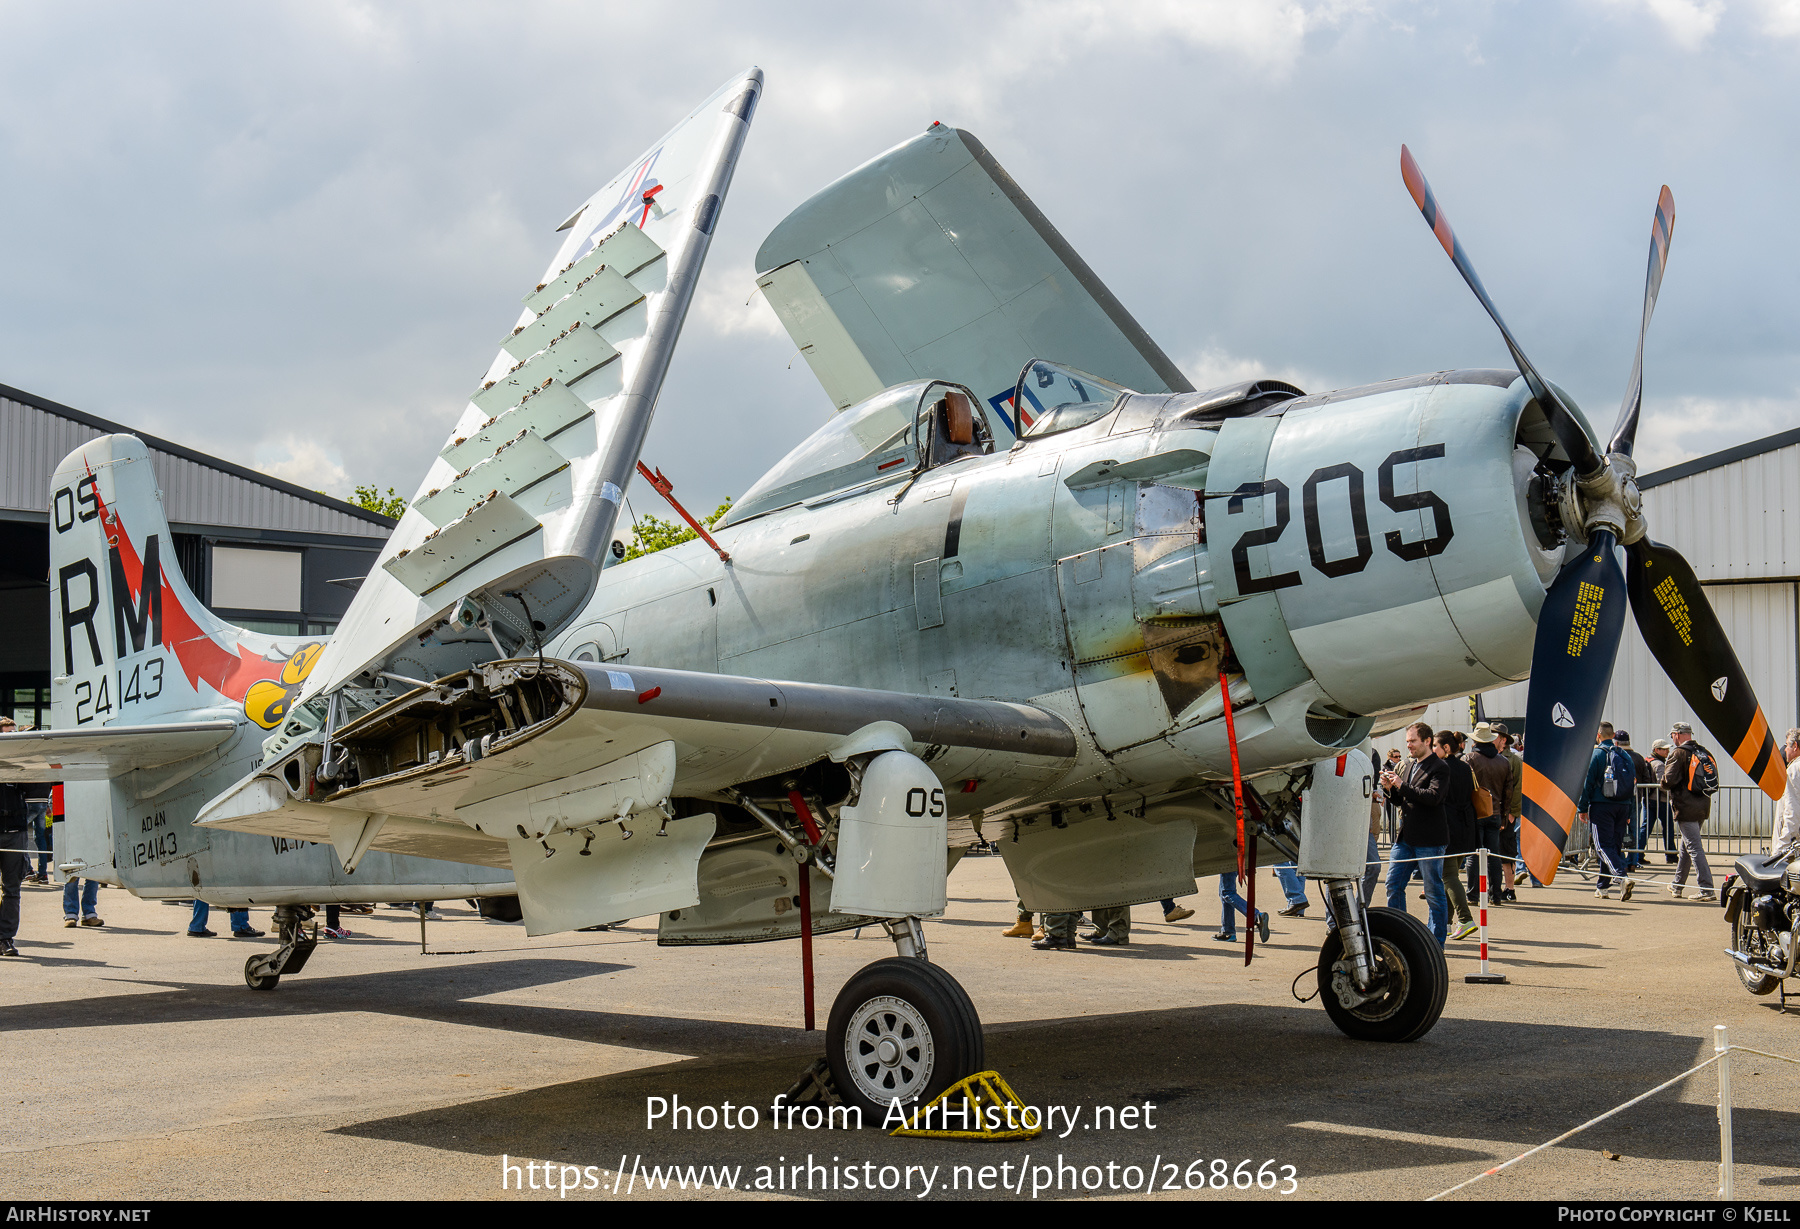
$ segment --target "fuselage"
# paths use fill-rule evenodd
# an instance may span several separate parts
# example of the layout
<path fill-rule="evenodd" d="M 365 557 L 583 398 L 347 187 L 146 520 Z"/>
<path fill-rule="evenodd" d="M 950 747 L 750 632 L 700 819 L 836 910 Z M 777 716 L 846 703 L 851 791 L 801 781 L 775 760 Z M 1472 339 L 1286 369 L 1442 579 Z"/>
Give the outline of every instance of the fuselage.
<path fill-rule="evenodd" d="M 1521 494 L 1535 407 L 1508 372 L 1450 372 L 1315 396 L 1233 405 L 1209 394 L 1128 397 L 1100 421 L 844 492 L 824 492 L 718 529 L 729 565 L 698 540 L 605 569 L 589 608 L 546 648 L 559 657 L 1032 703 L 1063 715 L 1082 739 L 1081 760 L 1055 783 L 986 781 L 964 807 L 1167 787 L 1185 778 L 1230 775 L 1219 674 L 1229 674 L 1245 771 L 1258 772 L 1333 755 L 1425 703 L 1509 683 L 1527 674 L 1537 609 L 1560 556 L 1534 539 Z"/>

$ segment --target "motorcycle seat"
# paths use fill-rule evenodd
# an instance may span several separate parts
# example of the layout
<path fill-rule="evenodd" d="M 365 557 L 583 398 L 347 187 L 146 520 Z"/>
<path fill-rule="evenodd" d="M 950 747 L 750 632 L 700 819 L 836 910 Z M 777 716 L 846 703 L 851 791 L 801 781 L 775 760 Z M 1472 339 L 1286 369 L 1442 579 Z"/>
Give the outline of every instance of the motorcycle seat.
<path fill-rule="evenodd" d="M 1790 858 L 1786 855 L 1776 858 L 1760 855 L 1748 855 L 1736 861 L 1735 868 L 1741 879 L 1748 883 L 1764 887 L 1774 887 L 1779 885 L 1789 866 Z"/>

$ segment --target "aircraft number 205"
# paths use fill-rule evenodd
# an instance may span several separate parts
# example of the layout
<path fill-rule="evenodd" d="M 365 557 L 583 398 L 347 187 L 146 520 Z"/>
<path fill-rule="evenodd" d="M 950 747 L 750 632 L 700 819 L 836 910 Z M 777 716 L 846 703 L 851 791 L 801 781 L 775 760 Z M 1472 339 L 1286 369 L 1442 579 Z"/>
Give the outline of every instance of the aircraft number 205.
<path fill-rule="evenodd" d="M 1309 558 L 1314 568 L 1329 578 L 1362 572 L 1375 552 L 1370 539 L 1364 473 L 1354 464 L 1341 463 L 1315 469 L 1302 486 L 1303 515 Z M 1430 536 L 1408 543 L 1400 531 L 1388 531 L 1383 538 L 1387 549 L 1402 560 L 1416 560 L 1439 554 L 1447 547 L 1454 534 L 1449 506 L 1431 490 L 1397 495 L 1393 478 L 1396 467 L 1445 457 L 1445 445 L 1439 443 L 1394 451 L 1378 467 L 1378 492 L 1381 502 L 1394 513 L 1428 509 L 1432 515 Z M 1228 494 L 1208 497 L 1228 499 L 1227 513 L 1243 512 L 1245 500 L 1274 496 L 1274 523 L 1242 533 L 1231 552 L 1236 583 L 1241 596 L 1301 585 L 1300 572 L 1292 571 L 1260 577 L 1252 576 L 1248 554 L 1251 547 L 1273 545 L 1281 538 L 1290 524 L 1290 490 L 1286 483 L 1273 478 L 1243 484 Z M 1338 559 L 1326 558 L 1320 510 L 1321 488 L 1339 481 L 1344 482 L 1356 552 Z M 1324 498 L 1331 499 L 1336 492 L 1327 490 Z"/>

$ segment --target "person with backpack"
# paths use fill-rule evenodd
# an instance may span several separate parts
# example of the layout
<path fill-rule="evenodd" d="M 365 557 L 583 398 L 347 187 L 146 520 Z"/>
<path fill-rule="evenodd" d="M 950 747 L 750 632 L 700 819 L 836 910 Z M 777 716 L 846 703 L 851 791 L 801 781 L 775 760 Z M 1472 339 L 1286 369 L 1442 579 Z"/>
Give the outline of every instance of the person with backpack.
<path fill-rule="evenodd" d="M 1498 748 L 1499 734 L 1488 722 L 1480 722 L 1473 732 L 1465 761 L 1471 768 L 1476 788 L 1473 798 L 1479 847 L 1489 849 L 1488 905 L 1499 905 L 1505 897 L 1500 881 L 1501 857 L 1505 850 L 1502 837 L 1507 797 L 1512 775 L 1512 765 Z M 1471 857 L 1468 861 L 1469 896 L 1479 896 L 1479 859 Z"/>
<path fill-rule="evenodd" d="M 1719 789 L 1718 768 L 1710 751 L 1695 741 L 1691 724 L 1678 721 L 1672 724 L 1669 737 L 1675 745 L 1663 774 L 1663 786 L 1668 795 L 1680 838 L 1680 851 L 1675 875 L 1669 889 L 1674 897 L 1682 898 L 1691 863 L 1697 870 L 1699 900 L 1712 900 L 1715 895 L 1711 871 L 1700 841 L 1700 827 L 1710 815 L 1711 796 Z"/>
<path fill-rule="evenodd" d="M 1624 848 L 1626 855 L 1625 870 L 1630 876 L 1643 861 L 1648 848 L 1647 809 L 1643 804 L 1643 794 L 1634 787 L 1632 815 Z M 1633 748 L 1628 731 L 1616 730 L 1614 738 L 1615 745 L 1630 757 L 1635 771 L 1635 786 L 1656 785 L 1656 778 L 1646 759 Z"/>
<path fill-rule="evenodd" d="M 1597 731 L 1595 747 L 1577 805 L 1580 817 L 1588 821 L 1602 865 L 1595 891 L 1596 898 L 1610 899 L 1612 880 L 1616 876 L 1621 884 L 1620 901 L 1629 901 L 1634 885 L 1626 874 L 1622 845 L 1630 829 L 1635 796 L 1636 772 L 1630 756 L 1615 744 L 1613 724 L 1602 721 Z"/>

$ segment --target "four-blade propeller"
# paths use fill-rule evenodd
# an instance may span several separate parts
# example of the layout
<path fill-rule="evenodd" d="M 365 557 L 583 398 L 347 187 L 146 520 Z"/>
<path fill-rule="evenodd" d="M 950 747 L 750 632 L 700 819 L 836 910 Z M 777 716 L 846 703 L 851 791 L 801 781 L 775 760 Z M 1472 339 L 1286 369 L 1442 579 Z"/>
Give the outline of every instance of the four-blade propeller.
<path fill-rule="evenodd" d="M 1533 875 L 1546 884 L 1553 880 L 1574 820 L 1623 629 L 1627 599 L 1647 645 L 1694 713 L 1726 751 L 1771 798 L 1781 798 L 1786 775 L 1769 724 L 1693 570 L 1677 551 L 1646 538 L 1632 458 L 1641 404 L 1643 348 L 1671 243 L 1675 212 L 1672 194 L 1663 186 L 1653 219 L 1643 311 L 1633 368 L 1607 455 L 1600 455 L 1581 422 L 1526 357 L 1487 293 L 1411 153 L 1401 147 L 1402 178 L 1433 233 L 1499 329 L 1520 373 L 1573 466 L 1574 498 L 1563 505 L 1579 508 L 1582 523 L 1569 525 L 1571 554 L 1547 592 L 1537 625 L 1526 719 L 1530 736 L 1525 750 L 1522 850 Z M 1626 571 L 1622 573 L 1616 556 L 1619 544 L 1625 545 Z"/>

